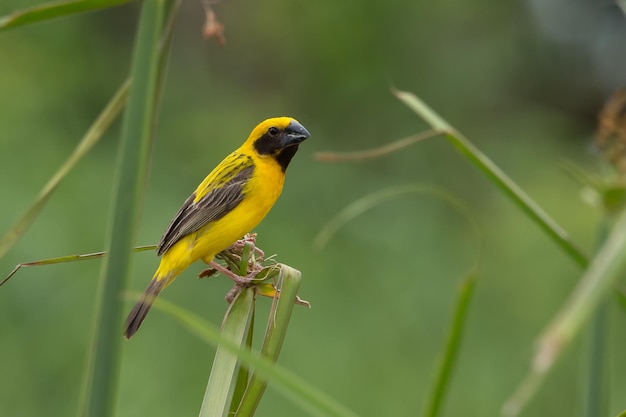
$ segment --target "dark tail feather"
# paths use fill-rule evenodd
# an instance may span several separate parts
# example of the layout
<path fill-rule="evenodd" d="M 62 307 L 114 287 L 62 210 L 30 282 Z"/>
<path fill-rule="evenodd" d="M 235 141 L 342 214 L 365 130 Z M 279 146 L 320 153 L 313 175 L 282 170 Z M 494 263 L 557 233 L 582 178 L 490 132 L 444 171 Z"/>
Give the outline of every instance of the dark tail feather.
<path fill-rule="evenodd" d="M 135 334 L 148 313 L 154 301 L 159 294 L 165 287 L 168 280 L 166 279 L 157 280 L 155 277 L 150 282 L 143 295 L 139 301 L 135 305 L 129 314 L 126 321 L 124 336 L 126 339 L 130 339 Z"/>

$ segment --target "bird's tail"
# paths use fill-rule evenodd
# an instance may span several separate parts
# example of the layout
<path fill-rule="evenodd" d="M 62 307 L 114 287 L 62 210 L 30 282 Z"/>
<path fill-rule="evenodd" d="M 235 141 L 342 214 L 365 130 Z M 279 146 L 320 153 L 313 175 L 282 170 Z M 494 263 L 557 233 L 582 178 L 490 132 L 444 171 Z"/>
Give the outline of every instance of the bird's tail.
<path fill-rule="evenodd" d="M 161 291 L 166 287 L 169 280 L 164 278 L 158 278 L 157 274 L 150 282 L 141 298 L 135 305 L 129 314 L 126 321 L 124 336 L 126 339 L 130 339 L 135 334 L 148 313 L 154 301 Z"/>

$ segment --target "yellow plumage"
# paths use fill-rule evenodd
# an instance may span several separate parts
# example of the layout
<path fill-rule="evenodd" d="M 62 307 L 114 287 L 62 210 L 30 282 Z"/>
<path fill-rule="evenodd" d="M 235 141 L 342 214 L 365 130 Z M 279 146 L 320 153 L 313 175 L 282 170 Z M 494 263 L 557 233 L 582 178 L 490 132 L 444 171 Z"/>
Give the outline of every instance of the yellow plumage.
<path fill-rule="evenodd" d="M 159 267 L 144 294 L 129 314 L 126 324 L 125 337 L 129 338 L 135 333 L 148 312 L 155 297 L 183 271 L 199 259 L 209 264 L 216 254 L 227 248 L 259 224 L 272 207 L 281 193 L 286 169 L 301 142 L 310 136 L 308 131 L 294 119 L 286 117 L 267 119 L 256 126 L 242 146 L 228 156 L 207 176 L 183 205 L 168 227 L 157 248 L 158 254 L 162 257 Z"/>

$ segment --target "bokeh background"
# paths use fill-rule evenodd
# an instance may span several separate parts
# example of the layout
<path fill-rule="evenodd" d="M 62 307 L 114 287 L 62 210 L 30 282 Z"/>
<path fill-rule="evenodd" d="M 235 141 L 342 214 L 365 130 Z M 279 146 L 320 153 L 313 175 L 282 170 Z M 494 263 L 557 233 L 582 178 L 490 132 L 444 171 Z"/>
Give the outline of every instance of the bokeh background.
<path fill-rule="evenodd" d="M 313 159 L 314 152 L 359 150 L 379 145 L 426 129 L 424 124 L 388 92 L 391 86 L 415 92 L 466 135 L 548 211 L 588 252 L 593 249 L 600 211 L 582 202 L 579 185 L 562 170 L 564 160 L 598 173 L 603 165 L 591 142 L 601 104 L 626 81 L 626 22 L 619 8 L 611 2 L 544 0 L 509 2 L 476 1 L 406 2 L 227 0 L 214 7 L 226 29 L 226 47 L 202 39 L 203 10 L 199 0 L 185 0 L 179 13 L 137 244 L 156 243 L 178 207 L 212 167 L 243 141 L 255 123 L 269 116 L 288 115 L 298 118 L 312 133 L 290 167 L 283 197 L 258 229 L 260 247 L 304 273 L 300 296 L 312 302 L 313 309 L 296 308 L 279 363 L 363 416 L 415 416 L 422 408 L 448 322 L 458 282 L 473 264 L 479 243 L 466 219 L 432 195 L 408 195 L 378 206 L 344 226 L 323 250 L 315 250 L 311 243 L 324 224 L 339 210 L 360 197 L 395 185 L 414 184 L 437 187 L 464 201 L 482 227 L 484 251 L 480 274 L 458 363 L 442 415 L 494 416 L 527 371 L 537 336 L 579 279 L 581 270 L 441 137 L 383 158 L 356 163 L 326 164 Z M 69 153 L 127 74 L 139 7 L 134 4 L 0 33 L 0 232 L 6 232 Z M 0 417 L 75 415 L 93 320 L 99 260 L 21 270 L 0 292 Z M 136 337 L 124 344 L 118 416 L 193 416 L 199 409 L 214 351 L 184 329 L 171 317 L 154 310 Z M 19 262 L 101 250 L 105 243 L 119 130 L 119 122 L 63 182 L 43 214 L 0 264 L 1 276 Z M 581 415 L 587 344 L 584 333 L 565 354 L 524 416 Z M 225 279 L 196 280 L 197 264 L 162 295 L 219 324 L 227 306 L 223 298 L 230 285 Z M 611 306 L 611 415 L 626 408 L 625 311 Z M 278 417 L 304 414 L 270 387 L 256 415 Z M 159 260 L 150 252 L 135 255 L 131 289 L 143 290 Z M 0 15 L 40 2 L 32 0 L 3 0 Z M 260 311 L 267 311 L 268 300 L 259 300 Z"/>

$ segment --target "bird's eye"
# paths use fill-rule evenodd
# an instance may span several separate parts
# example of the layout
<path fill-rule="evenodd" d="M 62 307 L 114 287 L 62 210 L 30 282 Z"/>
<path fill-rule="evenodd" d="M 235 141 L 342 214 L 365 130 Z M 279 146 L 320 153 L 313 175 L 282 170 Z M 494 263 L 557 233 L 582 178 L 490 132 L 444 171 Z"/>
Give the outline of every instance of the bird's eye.
<path fill-rule="evenodd" d="M 271 127 L 268 129 L 268 133 L 272 136 L 276 136 L 279 132 L 279 129 L 275 127 Z"/>

